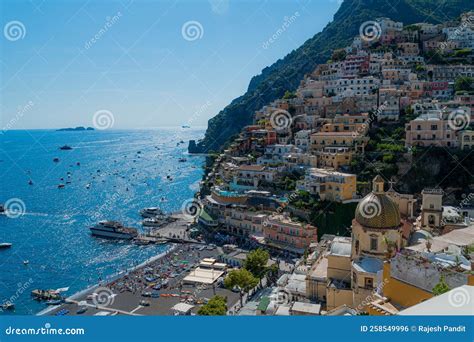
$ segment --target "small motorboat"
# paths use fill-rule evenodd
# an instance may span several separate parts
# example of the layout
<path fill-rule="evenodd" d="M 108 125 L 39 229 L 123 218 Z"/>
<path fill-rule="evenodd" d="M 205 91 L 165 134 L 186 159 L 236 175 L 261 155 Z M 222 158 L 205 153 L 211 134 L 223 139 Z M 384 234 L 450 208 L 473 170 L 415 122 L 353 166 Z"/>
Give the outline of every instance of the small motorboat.
<path fill-rule="evenodd" d="M 3 205 L 1 203 L 0 206 L 0 214 L 1 214 L 5 213 L 5 209 Z"/>
<path fill-rule="evenodd" d="M 55 157 L 54 159 L 53 157 L 53 162 L 58 162 L 61 160 L 57 157 Z"/>
<path fill-rule="evenodd" d="M 14 310 L 15 306 L 14 304 L 9 302 L 6 302 L 2 304 L 1 307 L 4 310 Z"/>
<path fill-rule="evenodd" d="M 0 249 L 5 249 L 10 248 L 12 247 L 12 243 L 8 243 L 2 242 L 4 243 L 0 243 Z"/>
<path fill-rule="evenodd" d="M 57 299 L 59 300 L 49 300 L 44 303 L 47 305 L 53 305 L 51 306 L 59 305 L 63 303 L 63 300 L 61 299 Z"/>
<path fill-rule="evenodd" d="M 143 226 L 152 227 L 159 227 L 163 226 L 166 222 L 165 220 L 158 218 L 155 217 L 151 218 L 144 218 L 146 219 L 142 220 L 142 224 Z"/>
<path fill-rule="evenodd" d="M 164 214 L 162 210 L 158 207 L 148 207 L 150 208 L 145 208 L 141 210 L 140 211 L 140 215 L 145 218 L 150 218 L 155 217 L 159 215 L 163 215 Z"/>
<path fill-rule="evenodd" d="M 76 311 L 76 314 L 81 314 L 85 313 L 88 309 L 87 307 L 81 307 L 80 309 Z"/>
<path fill-rule="evenodd" d="M 76 162 L 76 165 L 79 166 L 82 164 L 80 162 Z"/>
<path fill-rule="evenodd" d="M 181 162 L 185 162 L 188 160 L 185 158 L 179 158 L 178 161 Z"/>
<path fill-rule="evenodd" d="M 29 185 L 33 185 L 33 181 L 30 179 L 28 183 Z"/>
<path fill-rule="evenodd" d="M 72 150 L 72 147 L 68 145 L 65 145 L 58 148 L 61 150 Z"/>
<path fill-rule="evenodd" d="M 60 300 L 61 298 L 59 291 L 53 290 L 48 290 L 36 289 L 31 292 L 31 295 L 37 300 L 46 300 L 51 301 L 56 300 Z"/>
<path fill-rule="evenodd" d="M 64 188 L 66 186 L 63 184 L 58 184 L 57 188 L 58 187 L 60 189 Z"/>
<path fill-rule="evenodd" d="M 29 264 L 29 260 L 24 260 L 23 263 L 25 266 Z"/>

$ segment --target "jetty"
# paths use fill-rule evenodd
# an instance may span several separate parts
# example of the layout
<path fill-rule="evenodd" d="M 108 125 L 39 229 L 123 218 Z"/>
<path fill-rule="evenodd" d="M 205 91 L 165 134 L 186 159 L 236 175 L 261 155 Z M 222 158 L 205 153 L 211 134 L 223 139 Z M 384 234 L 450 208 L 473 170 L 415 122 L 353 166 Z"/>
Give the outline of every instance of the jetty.
<path fill-rule="evenodd" d="M 151 227 L 147 229 L 146 233 L 141 234 L 134 239 L 134 242 L 145 245 L 150 244 L 177 243 L 182 244 L 205 244 L 205 242 L 191 238 L 189 234 L 189 229 L 194 220 L 180 213 L 175 213 L 169 216 L 174 220 L 166 224 L 162 227 Z"/>

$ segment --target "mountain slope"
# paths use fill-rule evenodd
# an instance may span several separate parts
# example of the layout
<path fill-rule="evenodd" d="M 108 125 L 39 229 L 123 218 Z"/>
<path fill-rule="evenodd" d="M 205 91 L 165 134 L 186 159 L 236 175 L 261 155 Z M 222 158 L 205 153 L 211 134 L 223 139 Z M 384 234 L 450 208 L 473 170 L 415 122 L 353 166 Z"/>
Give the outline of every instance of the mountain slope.
<path fill-rule="evenodd" d="M 191 141 L 189 147 L 189 153 L 203 153 L 220 150 L 246 125 L 251 124 L 254 111 L 274 100 L 282 97 L 286 90 L 295 90 L 306 73 L 311 72 L 317 64 L 326 62 L 334 49 L 341 48 L 349 44 L 359 32 L 359 27 L 363 22 L 382 17 L 387 17 L 408 24 L 420 22 L 438 23 L 456 18 L 463 12 L 474 9 L 471 0 L 398 0 L 394 1 L 386 0 L 345 0 L 331 22 L 319 33 L 305 42 L 302 46 L 263 70 L 261 74 L 253 77 L 245 94 L 235 99 L 231 103 L 208 122 L 208 127 L 204 139 L 197 143 Z"/>

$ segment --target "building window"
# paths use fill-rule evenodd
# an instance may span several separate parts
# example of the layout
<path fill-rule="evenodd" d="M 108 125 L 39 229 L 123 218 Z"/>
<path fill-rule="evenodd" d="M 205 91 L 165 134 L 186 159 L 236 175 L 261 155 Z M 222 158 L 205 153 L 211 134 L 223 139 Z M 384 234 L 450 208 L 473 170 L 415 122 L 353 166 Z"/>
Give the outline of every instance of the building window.
<path fill-rule="evenodd" d="M 433 215 L 429 215 L 428 218 L 428 224 L 430 225 L 434 225 L 435 223 L 435 216 Z"/>
<path fill-rule="evenodd" d="M 366 289 L 372 289 L 373 287 L 373 279 L 371 278 L 366 277 L 365 279 L 364 277 L 364 285 Z"/>
<path fill-rule="evenodd" d="M 376 236 L 371 236 L 370 239 L 370 248 L 371 250 L 375 250 L 376 252 L 378 245 L 378 240 Z"/>

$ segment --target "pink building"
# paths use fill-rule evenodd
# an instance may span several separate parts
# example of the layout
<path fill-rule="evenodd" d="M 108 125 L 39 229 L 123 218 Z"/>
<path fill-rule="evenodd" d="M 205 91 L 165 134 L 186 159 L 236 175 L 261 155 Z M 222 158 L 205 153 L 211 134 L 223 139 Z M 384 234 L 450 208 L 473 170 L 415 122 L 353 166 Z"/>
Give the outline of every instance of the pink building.
<path fill-rule="evenodd" d="M 311 225 L 292 221 L 290 218 L 283 215 L 273 215 L 267 219 L 264 223 L 263 231 L 266 244 L 277 248 L 300 254 L 304 253 L 305 249 L 307 249 L 311 243 L 317 242 L 317 228 Z"/>

